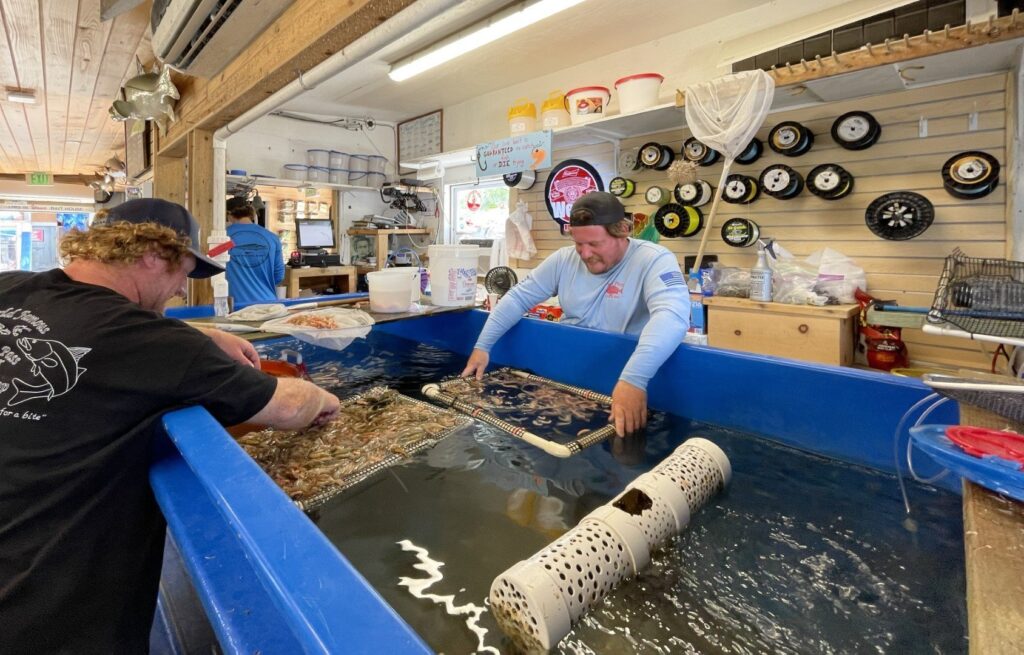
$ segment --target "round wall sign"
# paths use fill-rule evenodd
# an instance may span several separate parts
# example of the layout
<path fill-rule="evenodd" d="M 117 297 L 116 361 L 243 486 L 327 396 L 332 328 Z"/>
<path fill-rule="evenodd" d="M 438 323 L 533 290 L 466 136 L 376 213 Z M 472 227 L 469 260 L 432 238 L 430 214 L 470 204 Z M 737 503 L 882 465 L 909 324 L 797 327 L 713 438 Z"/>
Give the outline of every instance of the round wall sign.
<path fill-rule="evenodd" d="M 603 183 L 599 174 L 595 168 L 585 161 L 577 159 L 570 159 L 557 164 L 551 171 L 547 179 L 545 187 L 545 201 L 550 214 L 563 231 L 569 222 L 569 217 L 573 203 L 583 194 L 593 191 L 604 191 Z"/>
<path fill-rule="evenodd" d="M 466 205 L 467 209 L 472 212 L 479 210 L 481 203 L 481 196 L 478 191 L 474 190 L 467 196 Z"/>

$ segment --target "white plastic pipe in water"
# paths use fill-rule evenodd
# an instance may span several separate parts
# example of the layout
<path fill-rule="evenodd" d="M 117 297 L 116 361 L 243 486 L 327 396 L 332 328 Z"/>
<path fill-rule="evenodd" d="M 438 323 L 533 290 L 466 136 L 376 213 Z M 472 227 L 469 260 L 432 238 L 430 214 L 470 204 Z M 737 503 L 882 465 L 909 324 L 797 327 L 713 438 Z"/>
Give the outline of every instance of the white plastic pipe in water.
<path fill-rule="evenodd" d="M 731 466 L 725 453 L 713 443 L 701 437 L 688 440 L 651 471 L 638 477 L 618 496 L 589 514 L 578 525 L 532 557 L 511 567 L 493 581 L 489 596 L 491 608 L 502 629 L 521 647 L 528 651 L 553 648 L 588 610 L 603 599 L 618 584 L 634 576 L 649 563 L 651 551 L 687 527 L 691 516 L 727 485 L 731 478 Z"/>

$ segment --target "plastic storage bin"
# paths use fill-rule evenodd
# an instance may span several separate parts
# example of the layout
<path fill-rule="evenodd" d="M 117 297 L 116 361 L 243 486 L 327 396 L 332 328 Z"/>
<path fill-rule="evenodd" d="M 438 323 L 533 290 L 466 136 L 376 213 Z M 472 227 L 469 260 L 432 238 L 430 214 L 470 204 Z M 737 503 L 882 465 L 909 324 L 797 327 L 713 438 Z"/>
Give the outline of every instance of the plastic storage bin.
<path fill-rule="evenodd" d="M 420 290 L 420 275 L 418 267 L 393 268 L 367 273 L 367 281 L 369 289 L 370 310 L 374 312 L 387 313 L 398 313 L 408 311 L 412 303 L 419 300 Z"/>
<path fill-rule="evenodd" d="M 369 155 L 367 163 L 367 173 L 375 173 L 384 174 L 386 169 L 387 159 L 386 157 L 379 155 Z"/>
<path fill-rule="evenodd" d="M 369 171 L 369 156 L 367 155 L 351 154 L 349 160 L 349 164 L 348 169 L 350 172 L 365 173 Z"/>
<path fill-rule="evenodd" d="M 285 164 L 282 168 L 282 175 L 283 179 L 299 181 L 303 181 L 307 179 L 307 172 L 308 166 L 304 164 Z"/>
<path fill-rule="evenodd" d="M 371 187 L 381 187 L 386 180 L 386 175 L 383 173 L 371 172 L 366 174 L 364 184 Z"/>
<path fill-rule="evenodd" d="M 348 169 L 349 161 L 349 155 L 350 154 L 338 151 L 332 150 L 329 153 L 329 168 L 334 169 Z"/>
<path fill-rule="evenodd" d="M 349 172 L 347 169 L 330 168 L 329 171 L 329 182 L 333 184 L 347 184 Z"/>
<path fill-rule="evenodd" d="M 541 126 L 544 130 L 568 126 L 572 123 L 568 110 L 566 108 L 566 101 L 565 94 L 560 90 L 556 90 L 551 92 L 546 100 L 542 103 L 541 120 Z"/>
<path fill-rule="evenodd" d="M 508 114 L 510 133 L 513 136 L 534 131 L 536 124 L 536 120 L 537 114 L 536 107 L 532 102 L 525 98 L 519 98 L 510 108 Z"/>
<path fill-rule="evenodd" d="M 306 151 L 307 165 L 316 167 L 329 168 L 330 164 L 330 151 L 325 149 L 310 149 Z"/>
<path fill-rule="evenodd" d="M 307 171 L 306 180 L 310 182 L 328 182 L 330 173 L 329 168 L 316 166 L 308 166 Z"/>
<path fill-rule="evenodd" d="M 655 73 L 641 73 L 621 78 L 615 82 L 615 89 L 618 95 L 620 113 L 631 113 L 651 107 L 657 104 L 660 87 L 664 79 L 662 75 Z"/>
<path fill-rule="evenodd" d="M 581 124 L 602 118 L 606 115 L 611 93 L 607 88 L 602 86 L 588 86 L 571 90 L 566 95 L 568 111 L 573 125 Z"/>

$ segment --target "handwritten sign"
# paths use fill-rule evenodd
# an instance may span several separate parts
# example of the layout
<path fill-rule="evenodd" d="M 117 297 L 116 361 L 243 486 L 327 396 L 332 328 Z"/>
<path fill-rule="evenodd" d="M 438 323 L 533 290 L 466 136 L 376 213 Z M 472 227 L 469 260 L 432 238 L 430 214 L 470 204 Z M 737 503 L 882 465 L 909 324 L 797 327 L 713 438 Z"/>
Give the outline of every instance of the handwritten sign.
<path fill-rule="evenodd" d="M 497 141 L 480 144 L 476 147 L 477 171 L 478 176 L 501 175 L 551 167 L 552 134 L 549 130 L 520 135 Z"/>

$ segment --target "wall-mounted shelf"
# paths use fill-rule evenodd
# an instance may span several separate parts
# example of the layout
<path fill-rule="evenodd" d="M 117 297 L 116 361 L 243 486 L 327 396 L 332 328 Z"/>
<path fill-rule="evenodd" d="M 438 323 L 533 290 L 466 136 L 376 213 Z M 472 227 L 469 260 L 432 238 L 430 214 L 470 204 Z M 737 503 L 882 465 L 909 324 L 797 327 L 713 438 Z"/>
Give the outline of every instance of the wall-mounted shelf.
<path fill-rule="evenodd" d="M 304 188 L 325 189 L 341 191 L 367 191 L 379 193 L 380 188 L 366 186 L 343 184 L 335 184 L 324 182 L 311 182 L 303 180 L 293 180 L 264 177 L 250 177 L 227 175 L 226 179 L 229 187 L 233 184 L 243 184 L 255 186 L 265 186 L 295 188 Z"/>
<path fill-rule="evenodd" d="M 431 230 L 424 228 L 383 228 L 379 229 L 361 228 L 351 228 L 346 232 L 352 236 L 369 236 L 376 237 L 376 266 L 356 265 L 360 274 L 382 269 L 386 266 L 389 253 L 389 237 L 393 235 L 430 235 Z"/>

